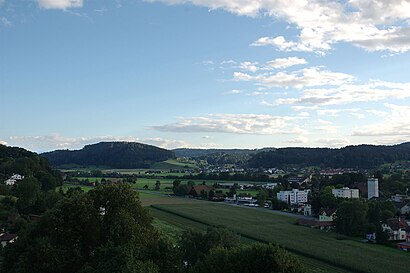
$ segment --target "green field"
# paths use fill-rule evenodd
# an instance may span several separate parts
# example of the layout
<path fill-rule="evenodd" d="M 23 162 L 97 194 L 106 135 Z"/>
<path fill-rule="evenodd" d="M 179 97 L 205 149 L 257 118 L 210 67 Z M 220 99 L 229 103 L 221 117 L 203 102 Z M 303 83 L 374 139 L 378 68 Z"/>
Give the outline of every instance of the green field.
<path fill-rule="evenodd" d="M 176 179 L 164 178 L 137 178 L 136 184 L 131 184 L 132 188 L 139 190 L 144 190 L 144 186 L 147 185 L 149 190 L 154 190 L 156 181 L 160 181 L 161 185 L 160 186 L 160 193 L 167 194 L 172 194 L 173 181 Z M 193 181 L 197 185 L 203 184 L 205 181 L 205 184 L 211 186 L 215 183 L 235 183 L 235 182 L 240 184 L 245 183 L 258 183 L 256 182 L 246 182 L 234 181 L 212 180 L 189 180 L 185 179 L 180 182 L 184 184 L 189 181 Z M 250 194 L 255 197 L 259 191 L 255 190 L 242 190 L 238 189 L 237 192 L 239 194 L 243 193 Z M 87 179 L 91 182 L 100 181 L 102 178 L 92 177 L 74 177 L 80 180 L 83 180 Z M 225 193 L 225 192 L 229 192 L 229 189 L 215 189 L 220 190 Z M 64 184 L 67 185 L 73 185 L 71 184 Z"/>
<path fill-rule="evenodd" d="M 169 160 L 163 162 L 159 162 L 155 163 L 151 166 L 151 169 L 161 170 L 164 169 L 197 169 L 197 166 L 191 162 L 182 162 L 178 160 L 173 159 L 169 159 Z"/>
<path fill-rule="evenodd" d="M 295 225 L 295 219 L 287 216 L 278 215 L 265 211 L 250 209 L 222 204 L 218 204 L 207 202 L 189 204 L 180 204 L 155 205 L 152 209 L 154 216 L 175 225 L 183 219 L 181 226 L 189 226 L 188 222 L 196 222 L 199 226 L 214 225 L 223 225 L 251 240 L 266 242 L 278 243 L 293 253 L 303 257 L 307 264 L 311 263 L 322 264 L 322 272 L 326 272 L 325 266 L 330 268 L 337 267 L 340 273 L 344 271 L 357 272 L 395 272 L 399 273 L 409 272 L 410 264 L 410 258 L 409 254 L 388 247 L 364 243 L 354 238 L 345 238 L 331 232 L 327 232 Z M 160 209 L 161 213 L 155 212 Z"/>

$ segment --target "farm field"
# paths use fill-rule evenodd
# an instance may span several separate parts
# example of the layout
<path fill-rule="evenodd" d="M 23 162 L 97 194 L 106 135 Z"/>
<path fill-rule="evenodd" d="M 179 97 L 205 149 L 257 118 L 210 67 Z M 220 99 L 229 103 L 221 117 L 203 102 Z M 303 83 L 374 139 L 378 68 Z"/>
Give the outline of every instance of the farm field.
<path fill-rule="evenodd" d="M 168 220 L 174 216 L 177 223 L 181 218 L 185 219 L 183 225 L 187 225 L 188 220 L 204 225 L 223 225 L 247 238 L 258 241 L 277 243 L 311 263 L 316 262 L 332 267 L 336 267 L 346 271 L 355 272 L 393 272 L 402 273 L 407 272 L 410 267 L 410 260 L 408 254 L 388 247 L 363 243 L 357 239 L 344 237 L 331 232 L 327 233 L 322 231 L 295 225 L 295 219 L 287 216 L 277 215 L 266 212 L 221 204 L 205 202 L 187 205 L 182 204 L 154 205 L 151 210 L 162 210 L 162 215 L 154 212 L 154 216 L 167 221 L 163 214 L 168 212 Z"/>
<path fill-rule="evenodd" d="M 168 238 L 172 241 L 178 239 L 183 230 L 187 229 L 191 229 L 200 231 L 204 231 L 210 226 L 201 223 L 160 210 L 151 207 L 150 211 L 154 218 L 154 225 L 160 232 L 164 236 Z M 305 266 L 308 273 L 313 273 L 346 273 L 351 272 L 328 264 L 314 259 L 309 258 L 293 254 L 298 257 Z M 241 237 L 242 244 L 246 244 L 255 243 L 256 241 L 245 237 Z"/>
<path fill-rule="evenodd" d="M 176 179 L 164 178 L 137 178 L 136 184 L 131 184 L 132 188 L 139 190 L 144 189 L 144 186 L 147 185 L 149 190 L 153 190 L 157 181 L 160 181 L 161 185 L 160 188 L 161 188 L 160 192 L 164 194 L 172 194 L 173 181 Z M 263 182 L 247 182 L 235 181 L 213 180 L 189 180 L 185 179 L 180 181 L 183 185 L 189 181 L 193 181 L 197 186 L 205 182 L 205 184 L 211 186 L 215 183 L 221 183 L 219 184 L 228 183 L 235 183 L 242 184 L 244 183 L 249 184 L 253 183 L 257 184 Z M 250 190 L 252 189 L 243 190 L 237 189 L 238 194 L 243 193 L 249 194 L 255 197 L 258 192 L 257 190 Z M 84 180 L 88 179 L 89 182 L 101 181 L 101 178 L 93 177 L 74 177 L 80 180 Z M 228 193 L 229 189 L 215 189 L 217 190 L 221 190 Z"/>
<path fill-rule="evenodd" d="M 151 169 L 155 169 L 159 170 L 164 169 L 196 169 L 197 167 L 198 166 L 194 164 L 189 162 L 182 162 L 178 160 L 172 159 L 170 159 L 163 162 L 159 162 L 155 163 L 151 166 Z"/>

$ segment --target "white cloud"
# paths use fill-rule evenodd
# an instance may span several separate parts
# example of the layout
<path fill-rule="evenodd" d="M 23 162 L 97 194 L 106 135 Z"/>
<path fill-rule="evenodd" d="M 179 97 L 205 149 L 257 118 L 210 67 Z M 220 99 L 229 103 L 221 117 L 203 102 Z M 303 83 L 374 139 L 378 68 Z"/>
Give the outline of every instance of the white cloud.
<path fill-rule="evenodd" d="M 239 94 L 243 93 L 243 91 L 238 89 L 233 89 L 229 91 L 228 91 L 222 94 L 228 95 L 232 95 Z"/>
<path fill-rule="evenodd" d="M 166 149 L 183 148 L 187 148 L 192 147 L 192 145 L 184 141 L 171 139 L 166 139 L 160 138 L 156 137 L 158 138 L 145 138 L 140 140 L 141 142 L 152 145 L 161 147 Z"/>
<path fill-rule="evenodd" d="M 324 125 L 328 125 L 333 124 L 332 122 L 321 119 L 319 119 L 316 121 L 320 124 Z"/>
<path fill-rule="evenodd" d="M 41 8 L 48 9 L 61 9 L 63 10 L 73 8 L 79 8 L 83 6 L 83 0 L 37 0 L 38 4 Z"/>
<path fill-rule="evenodd" d="M 88 144 L 92 144 L 104 141 L 115 141 L 138 142 L 157 146 L 168 149 L 180 147 L 189 147 L 193 146 L 184 141 L 171 139 L 155 138 L 140 138 L 132 136 L 106 136 L 84 137 L 68 137 L 55 134 L 54 135 L 34 136 L 11 136 L 8 140 L 8 145 L 22 147 L 32 151 L 41 152 L 49 151 L 59 149 L 80 149 Z"/>
<path fill-rule="evenodd" d="M 307 143 L 308 141 L 308 139 L 307 138 L 302 136 L 298 136 L 298 137 L 293 138 L 286 141 L 288 143 L 296 144 L 300 144 Z"/>
<path fill-rule="evenodd" d="M 12 23 L 5 17 L 1 17 L 0 15 L 0 21 L 3 26 L 8 27 L 12 26 Z M 0 4 L 1 6 L 1 2 Z"/>
<path fill-rule="evenodd" d="M 3 145 L 8 145 L 8 143 L 6 141 L 0 140 L 0 144 Z"/>
<path fill-rule="evenodd" d="M 327 147 L 343 147 L 349 145 L 350 143 L 349 139 L 345 138 L 323 138 L 321 139 L 317 139 L 316 142 L 322 144 Z"/>
<path fill-rule="evenodd" d="M 343 84 L 335 88 L 306 89 L 302 91 L 302 96 L 297 98 L 291 98 L 279 99 L 275 102 L 278 104 L 302 104 L 325 105 L 332 105 L 345 104 L 357 102 L 381 101 L 389 98 L 402 99 L 410 97 L 410 83 L 397 83 L 381 81 L 371 81 L 366 84 Z"/>
<path fill-rule="evenodd" d="M 389 111 L 388 115 L 378 123 L 367 125 L 361 128 L 356 128 L 353 132 L 353 136 L 363 136 L 370 137 L 368 136 L 388 137 L 398 137 L 410 140 L 410 106 L 403 106 L 385 103 L 384 105 Z"/>
<path fill-rule="evenodd" d="M 363 48 L 369 51 L 376 51 L 387 50 L 391 52 L 404 52 L 410 50 L 410 29 L 409 25 L 410 13 L 409 1 L 403 0 L 355 0 L 345 1 L 331 0 L 327 1 L 319 0 L 290 1 L 286 0 L 261 0 L 257 1 L 251 0 L 147 0 L 152 2 L 157 1 L 173 4 L 184 4 L 189 3 L 211 9 L 222 9 L 235 14 L 253 17 L 267 15 L 285 21 L 299 30 L 297 41 L 289 41 L 284 36 L 270 37 L 263 37 L 257 40 L 253 45 L 273 45 L 280 50 L 291 51 L 313 51 L 319 53 L 323 53 L 330 49 L 334 43 L 347 42 Z"/>
<path fill-rule="evenodd" d="M 307 62 L 305 59 L 296 57 L 290 57 L 286 58 L 278 58 L 267 62 L 267 66 L 270 67 L 277 69 L 280 68 L 287 68 L 292 66 L 299 65 L 307 64 Z"/>
<path fill-rule="evenodd" d="M 150 127 L 158 131 L 187 133 L 201 133 L 205 132 L 228 133 L 241 134 L 264 135 L 287 134 L 300 134 L 306 132 L 291 121 L 298 119 L 295 117 L 254 114 L 211 114 L 203 117 L 183 118 L 179 118 L 179 122 Z"/>
<path fill-rule="evenodd" d="M 379 110 L 372 109 L 370 110 L 366 110 L 366 112 L 379 117 L 386 117 L 388 114 L 388 112 Z"/>
<path fill-rule="evenodd" d="M 239 68 L 245 71 L 255 72 L 259 70 L 260 68 L 258 66 L 258 62 L 251 62 L 247 61 L 245 62 L 241 62 L 239 66 Z"/>
<path fill-rule="evenodd" d="M 310 115 L 310 113 L 308 112 L 301 112 L 297 114 L 297 116 L 302 117 L 309 117 Z"/>
<path fill-rule="evenodd" d="M 234 72 L 233 76 L 235 81 L 253 81 L 260 85 L 267 87 L 283 87 L 288 88 L 290 87 L 300 89 L 306 87 L 310 87 L 332 85 L 341 85 L 352 81 L 355 78 L 351 75 L 343 73 L 334 72 L 323 70 L 319 67 L 311 67 L 291 72 L 282 71 L 275 73 L 264 73 L 253 75 L 241 72 Z"/>

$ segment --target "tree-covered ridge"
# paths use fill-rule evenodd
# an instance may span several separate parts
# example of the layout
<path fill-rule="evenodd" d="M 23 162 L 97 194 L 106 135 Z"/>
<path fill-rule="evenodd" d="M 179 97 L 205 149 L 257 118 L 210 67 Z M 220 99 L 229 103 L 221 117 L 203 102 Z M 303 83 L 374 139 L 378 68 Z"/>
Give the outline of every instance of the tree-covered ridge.
<path fill-rule="evenodd" d="M 61 184 L 62 180 L 60 174 L 56 171 L 52 169 L 47 159 L 38 155 L 38 154 L 31 152 L 21 148 L 13 147 L 9 147 L 4 145 L 0 145 L 0 181 L 2 182 L 14 174 L 18 174 L 26 177 L 26 180 L 34 180 L 44 190 L 50 190 Z"/>
<path fill-rule="evenodd" d="M 54 166 L 68 165 L 91 166 L 102 166 L 114 168 L 148 168 L 154 163 L 164 161 L 171 158 L 174 158 L 174 152 L 154 146 L 132 142 L 101 142 L 99 143 L 90 145 L 86 145 L 83 149 L 70 151 L 71 150 L 60 150 L 44 153 L 41 155 L 49 159 Z"/>
<path fill-rule="evenodd" d="M 262 148 L 261 150 L 255 149 L 203 149 L 183 148 L 177 148 L 179 149 L 174 149 L 173 151 L 177 157 L 195 157 L 193 158 L 217 154 L 231 155 L 244 154 L 248 155 L 249 154 L 253 154 L 258 152 L 259 151 L 263 150 Z"/>
<path fill-rule="evenodd" d="M 296 165 L 301 167 L 308 166 L 314 166 L 344 168 L 362 168 L 366 169 L 376 167 L 386 163 L 392 163 L 401 160 L 410 160 L 410 142 L 391 146 L 364 145 L 348 146 L 340 149 L 322 148 L 281 148 L 274 150 L 266 151 L 258 153 L 252 156 L 248 163 L 250 167 L 282 167 L 292 165 Z"/>

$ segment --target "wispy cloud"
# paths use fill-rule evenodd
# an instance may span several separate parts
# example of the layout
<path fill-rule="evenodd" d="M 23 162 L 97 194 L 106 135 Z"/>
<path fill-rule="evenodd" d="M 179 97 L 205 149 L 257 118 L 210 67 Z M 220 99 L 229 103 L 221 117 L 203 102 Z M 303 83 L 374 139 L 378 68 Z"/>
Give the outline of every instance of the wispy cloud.
<path fill-rule="evenodd" d="M 275 87 L 294 88 L 301 89 L 306 87 L 310 87 L 331 85 L 338 86 L 352 81 L 355 78 L 351 75 L 344 73 L 327 71 L 319 67 L 311 67 L 291 72 L 282 71 L 275 73 L 262 73 L 254 75 L 241 72 L 234 72 L 233 76 L 235 81 L 252 81 L 259 85 L 270 87 Z"/>
<path fill-rule="evenodd" d="M 238 89 L 233 89 L 229 91 L 228 91 L 222 94 L 227 95 L 232 95 L 239 94 L 243 93 L 243 91 Z"/>
<path fill-rule="evenodd" d="M 226 133 L 241 134 L 264 135 L 287 134 L 305 133 L 303 129 L 293 122 L 297 119 L 296 117 L 264 115 L 258 114 L 211 114 L 206 116 L 189 118 L 179 118 L 178 122 L 157 126 L 153 126 L 150 128 L 160 131 L 168 132 L 191 133 L 201 133 L 205 132 Z"/>
<path fill-rule="evenodd" d="M 305 89 L 302 93 L 301 97 L 285 98 L 276 100 L 276 104 L 302 104 L 325 105 L 329 105 L 346 104 L 356 102 L 381 101 L 389 98 L 404 99 L 410 97 L 410 83 L 398 83 L 382 81 L 371 81 L 366 84 L 343 84 L 335 88 Z M 339 110 L 332 110 L 336 112 Z"/>
<path fill-rule="evenodd" d="M 308 142 L 308 138 L 307 138 L 303 136 L 299 136 L 291 139 L 289 139 L 285 142 L 289 143 L 294 144 L 303 144 Z"/>
<path fill-rule="evenodd" d="M 63 10 L 73 8 L 79 8 L 83 6 L 83 0 L 37 0 L 38 4 L 41 8 L 48 9 L 61 9 Z"/>
<path fill-rule="evenodd" d="M 353 132 L 353 136 L 366 136 L 364 137 L 374 136 L 391 138 L 393 136 L 410 140 L 410 106 L 405 106 L 386 103 L 383 105 L 389 110 L 388 114 L 380 122 L 364 126 L 361 128 L 356 128 Z"/>
<path fill-rule="evenodd" d="M 59 149 L 79 149 L 88 144 L 92 144 L 104 141 L 115 141 L 138 142 L 149 144 L 169 149 L 181 147 L 192 147 L 191 144 L 181 140 L 158 138 L 159 137 L 149 138 L 140 138 L 132 136 L 105 136 L 83 137 L 69 137 L 56 134 L 51 135 L 33 136 L 12 136 L 7 139 L 7 141 L 0 141 L 0 143 L 6 145 L 22 147 L 32 151 L 41 152 L 49 151 Z"/>
<path fill-rule="evenodd" d="M 348 145 L 351 144 L 350 140 L 346 138 L 322 138 L 316 140 L 316 143 L 319 143 L 327 147 L 343 147 Z"/>
<path fill-rule="evenodd" d="M 170 4 L 184 4 L 189 3 L 211 9 L 222 9 L 238 15 L 253 17 L 267 15 L 285 21 L 299 30 L 298 38 L 294 41 L 281 36 L 263 37 L 254 42 L 253 45 L 261 46 L 266 45 L 272 45 L 280 50 L 289 51 L 309 51 L 323 54 L 332 48 L 333 44 L 340 42 L 347 42 L 370 51 L 377 51 L 404 52 L 410 50 L 409 19 L 410 2 L 401 0 L 383 0 L 376 3 L 372 0 L 362 0 L 340 1 L 333 0 L 327 1 L 317 0 L 299 1 L 277 0 L 279 1 L 263 0 L 258 1 L 250 0 L 220 0 L 216 1 L 196 0 L 148 0 L 152 2 L 158 1 Z"/>

